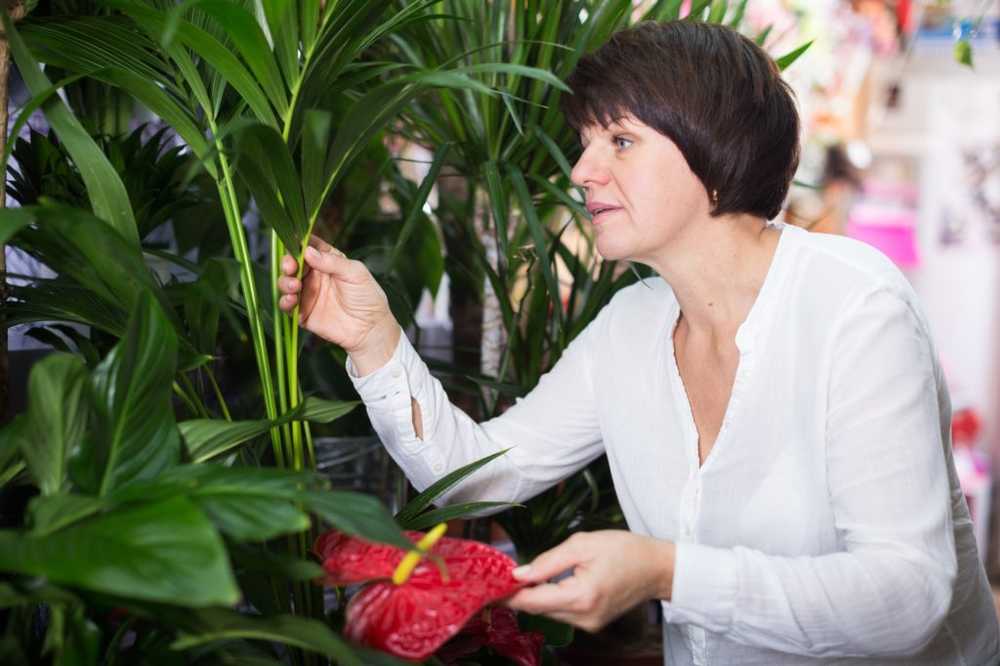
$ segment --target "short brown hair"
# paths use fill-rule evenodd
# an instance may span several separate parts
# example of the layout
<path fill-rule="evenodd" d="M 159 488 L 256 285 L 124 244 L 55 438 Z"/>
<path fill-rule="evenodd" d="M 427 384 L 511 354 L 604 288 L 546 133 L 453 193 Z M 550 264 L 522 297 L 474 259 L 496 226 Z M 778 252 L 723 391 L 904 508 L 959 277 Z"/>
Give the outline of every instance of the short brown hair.
<path fill-rule="evenodd" d="M 747 213 L 770 220 L 779 213 L 799 161 L 799 118 L 792 92 L 772 59 L 753 41 L 725 26 L 693 21 L 657 22 L 645 22 L 618 32 L 597 50 L 582 57 L 566 81 L 574 93 L 562 97 L 562 108 L 570 125 L 577 130 L 596 121 L 605 127 L 628 114 L 673 140 L 708 192 L 718 191 L 712 214 Z"/>

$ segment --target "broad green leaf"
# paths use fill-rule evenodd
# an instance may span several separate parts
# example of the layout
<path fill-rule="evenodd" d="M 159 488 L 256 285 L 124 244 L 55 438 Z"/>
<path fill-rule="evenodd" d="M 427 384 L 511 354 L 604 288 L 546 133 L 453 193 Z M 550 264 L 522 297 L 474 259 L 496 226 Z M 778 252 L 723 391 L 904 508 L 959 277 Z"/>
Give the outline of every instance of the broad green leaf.
<path fill-rule="evenodd" d="M 91 379 L 91 391 L 95 417 L 94 426 L 70 465 L 73 478 L 86 490 L 102 495 L 131 481 L 155 476 L 180 460 L 180 440 L 171 403 L 171 389 L 176 367 L 177 339 L 162 310 L 148 295 L 142 294 L 123 338 L 95 370 Z"/>
<path fill-rule="evenodd" d="M 300 531 L 309 525 L 302 509 L 315 513 L 343 531 L 377 541 L 385 541 L 400 544 L 403 537 L 382 505 L 374 498 L 350 492 L 319 490 L 321 478 L 309 472 L 298 472 L 277 468 L 233 468 L 212 464 L 194 464 L 175 467 L 150 480 L 131 484 L 112 494 L 108 501 L 116 503 L 125 503 L 170 497 L 182 494 L 202 508 L 221 530 L 239 540 L 262 540 L 278 534 Z"/>
<path fill-rule="evenodd" d="M 28 510 L 30 518 L 31 530 L 29 534 L 33 537 L 42 537 L 95 514 L 105 508 L 106 504 L 102 499 L 86 495 L 62 493 L 51 495 L 34 497 L 29 504 Z"/>
<path fill-rule="evenodd" d="M 775 61 L 779 69 L 783 71 L 794 62 L 803 54 L 807 51 L 812 44 L 814 40 L 810 40 L 787 54 L 779 58 Z"/>
<path fill-rule="evenodd" d="M 410 548 L 412 544 L 404 536 L 385 507 L 374 497 L 346 491 L 310 491 L 302 497 L 303 504 L 312 512 L 341 531 L 373 541 L 383 542 L 403 548 Z"/>
<path fill-rule="evenodd" d="M 441 495 L 470 475 L 494 459 L 506 453 L 510 449 L 504 449 L 466 465 L 448 474 L 433 484 L 414 498 L 396 514 L 396 522 L 405 525 L 409 524 L 414 520 Z"/>
<path fill-rule="evenodd" d="M 21 208 L 5 208 L 0 211 L 0 244 L 7 244 L 20 230 L 29 225 L 34 221 L 34 216 L 29 212 Z"/>
<path fill-rule="evenodd" d="M 53 582 L 103 593 L 145 600 L 197 607 L 235 604 L 240 596 L 229 567 L 223 543 L 209 522 L 190 501 L 180 496 L 166 500 L 122 508 L 81 522 L 43 537 L 33 537 L 9 530 L 0 530 L 0 570 L 44 577 Z"/>
<path fill-rule="evenodd" d="M 170 646 L 175 650 L 186 650 L 214 642 L 247 639 L 281 643 L 319 653 L 334 659 L 343 666 L 365 666 L 360 658 L 348 644 L 323 623 L 313 619 L 287 615 L 270 616 L 265 618 L 258 618 L 226 609 L 206 609 L 197 612 L 197 625 L 202 629 L 198 633 L 185 632 Z"/>
<path fill-rule="evenodd" d="M 309 528 L 310 522 L 308 515 L 291 502 L 275 500 L 267 496 L 256 496 L 250 492 L 235 492 L 229 495 L 217 494 L 202 494 L 192 498 L 218 528 L 236 541 L 264 541 L 280 535 L 300 532 Z"/>
<path fill-rule="evenodd" d="M 198 419 L 181 422 L 178 425 L 189 455 L 194 462 L 203 462 L 226 452 L 243 443 L 266 433 L 273 428 L 294 420 L 303 420 L 319 423 L 329 423 L 348 413 L 359 405 L 359 401 L 330 401 L 308 396 L 297 408 L 273 421 L 265 419 L 246 421 L 228 421 L 213 419 Z"/>
<path fill-rule="evenodd" d="M 68 456 L 84 437 L 88 417 L 87 390 L 87 368 L 80 358 L 71 354 L 58 353 L 50 355 L 35 365 L 30 374 L 28 389 L 28 407 L 25 430 L 22 439 L 21 453 L 43 495 L 55 495 L 65 485 Z"/>
<path fill-rule="evenodd" d="M 135 220 L 125 187 L 107 158 L 62 100 L 53 96 L 43 105 L 46 117 L 75 163 L 86 185 L 92 207 L 98 217 L 103 219 L 115 229 L 130 244 L 138 248 L 139 240 Z M 34 96 L 40 95 L 53 86 L 16 31 L 8 14 L 4 12 L 2 18 L 5 32 L 9 40 L 11 52 L 25 83 Z"/>

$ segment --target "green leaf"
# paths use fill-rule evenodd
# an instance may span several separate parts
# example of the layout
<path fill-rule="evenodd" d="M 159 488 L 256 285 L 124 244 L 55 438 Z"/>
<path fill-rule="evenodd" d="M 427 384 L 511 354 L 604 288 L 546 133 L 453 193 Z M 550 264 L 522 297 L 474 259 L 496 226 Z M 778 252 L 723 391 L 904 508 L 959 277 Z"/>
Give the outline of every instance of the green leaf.
<path fill-rule="evenodd" d="M 139 242 L 136 223 L 125 187 L 115 170 L 97 144 L 58 96 L 53 96 L 44 105 L 46 118 L 73 159 L 86 185 L 91 204 L 95 214 L 116 229 L 123 239 L 138 248 Z M 4 29 L 9 41 L 11 52 L 25 83 L 34 96 L 40 95 L 53 86 L 16 31 L 8 14 L 4 12 L 2 18 Z"/>
<path fill-rule="evenodd" d="M 953 54 L 955 61 L 970 68 L 974 68 L 973 57 L 973 49 L 969 39 L 959 39 L 954 43 Z"/>
<path fill-rule="evenodd" d="M 347 414 L 360 405 L 361 401 L 341 401 L 327 400 L 309 396 L 301 404 L 301 414 L 300 419 L 316 423 L 329 423 Z"/>
<path fill-rule="evenodd" d="M 755 43 L 759 46 L 763 47 L 768 37 L 772 31 L 774 26 L 772 24 L 765 27 L 754 39 Z"/>
<path fill-rule="evenodd" d="M 95 517 L 43 537 L 27 536 L 11 530 L 0 530 L 0 570 L 44 577 L 57 583 L 124 597 L 198 607 L 235 604 L 240 596 L 228 564 L 224 545 L 211 525 L 192 502 L 182 497 L 175 497 L 167 500 L 124 508 Z"/>
<path fill-rule="evenodd" d="M 210 65 L 217 74 L 245 100 L 258 119 L 265 124 L 275 128 L 279 123 L 267 98 L 253 76 L 227 47 L 218 41 L 213 35 L 186 20 L 178 19 L 177 24 L 177 39 Z M 123 0 L 101 0 L 104 4 L 116 8 L 132 18 L 154 39 L 162 39 L 169 20 L 165 14 L 142 4 Z M 191 84 L 197 75 L 189 69 L 184 78 Z M 168 42 L 164 47 L 176 57 L 178 53 Z"/>
<path fill-rule="evenodd" d="M 305 203 L 310 219 L 314 217 L 313 213 L 318 210 L 324 203 L 321 199 L 323 188 L 324 165 L 327 149 L 330 144 L 332 121 L 332 114 L 327 111 L 309 109 L 304 113 L 301 155 L 302 187 Z"/>
<path fill-rule="evenodd" d="M 356 535 L 372 541 L 376 541 L 408 549 L 412 546 L 399 529 L 386 509 L 376 498 L 347 491 L 314 491 L 305 493 L 302 499 L 307 508 L 338 529 L 348 534 Z"/>
<path fill-rule="evenodd" d="M 258 123 L 243 128 L 237 133 L 238 159 L 232 168 L 244 178 L 258 204 L 263 220 L 275 230 L 285 247 L 296 252 L 302 247 L 308 224 L 298 173 L 288 148 L 280 134 L 274 128 Z"/>
<path fill-rule="evenodd" d="M 5 208 L 0 211 L 0 244 L 7 244 L 20 230 L 29 225 L 34 221 L 34 216 L 22 208 Z"/>
<path fill-rule="evenodd" d="M 537 211 L 533 202 L 522 172 L 515 167 L 511 167 L 510 173 L 515 192 L 520 204 L 521 211 L 527 224 L 534 242 L 535 250 L 543 273 L 545 285 L 548 292 L 558 332 L 563 329 L 563 307 L 558 283 L 555 276 L 549 254 L 549 246 L 542 223 L 538 218 Z"/>
<path fill-rule="evenodd" d="M 0 161 L 0 173 L 6 174 L 10 157 L 22 129 L 27 123 L 32 114 L 60 90 L 84 77 L 93 76 L 95 72 L 86 72 L 66 77 L 35 96 L 21 107 L 14 125 L 9 130 L 8 135 L 9 139 L 4 149 L 3 157 Z"/>
<path fill-rule="evenodd" d="M 31 528 L 30 535 L 34 537 L 42 537 L 95 514 L 105 508 L 106 504 L 102 499 L 85 495 L 67 494 L 34 497 L 29 504 L 28 510 L 31 521 Z"/>
<path fill-rule="evenodd" d="M 500 73 L 519 76 L 540 81 L 568 94 L 572 90 L 560 79 L 549 71 L 544 69 L 511 63 L 484 63 L 459 67 L 447 71 L 459 74 L 478 74 L 483 73 L 496 74 Z"/>
<path fill-rule="evenodd" d="M 440 523 L 459 518 L 465 518 L 479 512 L 498 510 L 502 508 L 523 507 L 524 505 L 513 503 L 493 501 L 478 501 L 446 506 L 438 509 L 427 511 L 401 525 L 404 529 L 417 530 L 424 530 Z"/>
<path fill-rule="evenodd" d="M 197 624 L 202 629 L 198 633 L 190 632 L 183 633 L 170 647 L 174 650 L 186 650 L 213 642 L 247 639 L 277 642 L 315 652 L 328 656 L 344 666 L 363 666 L 364 662 L 355 654 L 353 649 L 323 623 L 313 619 L 286 615 L 271 616 L 264 618 L 257 618 L 225 609 L 206 609 L 197 612 Z"/>
<path fill-rule="evenodd" d="M 0 582 L 0 608 L 9 608 L 22 605 L 42 603 L 57 604 L 80 604 L 80 599 L 66 590 L 45 583 L 39 579 L 30 579 L 15 582 L 20 584 L 9 582 Z"/>
<path fill-rule="evenodd" d="M 231 0 L 196 0 L 178 6 L 174 11 L 195 7 L 215 19 L 227 37 L 236 47 L 279 114 L 283 114 L 287 111 L 288 103 L 286 91 L 282 81 L 281 74 L 265 36 L 254 16 L 244 8 Z"/>
<path fill-rule="evenodd" d="M 329 423 L 352 411 L 361 403 L 357 401 L 330 401 L 308 396 L 298 407 L 273 421 L 265 419 L 248 421 L 227 421 L 215 419 L 198 419 L 181 422 L 178 426 L 189 455 L 194 462 L 203 462 L 228 451 L 241 444 L 267 432 L 272 428 L 294 420 L 303 420 L 319 423 Z"/>
<path fill-rule="evenodd" d="M 728 0 L 712 0 L 710 12 L 707 21 L 709 23 L 722 23 L 723 20 L 728 9 Z"/>
<path fill-rule="evenodd" d="M 28 407 L 25 430 L 21 439 L 21 453 L 43 495 L 55 495 L 65 485 L 68 454 L 82 441 L 87 424 L 88 410 L 86 390 L 87 382 L 87 369 L 80 357 L 58 352 L 45 358 L 32 369 L 28 387 Z"/>
<path fill-rule="evenodd" d="M 279 534 L 302 531 L 310 524 L 302 510 L 313 512 L 343 531 L 374 540 L 401 543 L 402 535 L 382 505 L 374 498 L 350 492 L 330 492 L 318 490 L 321 479 L 313 473 L 292 471 L 278 468 L 232 468 L 214 464 L 194 464 L 175 467 L 148 481 L 136 482 L 117 491 L 109 497 L 109 501 L 118 504 L 184 495 L 203 509 L 222 531 L 239 540 L 263 540 Z"/>
<path fill-rule="evenodd" d="M 510 449 L 504 449 L 468 464 L 446 475 L 411 500 L 396 515 L 396 521 L 403 525 L 408 525 L 414 520 L 441 495 L 470 475 L 496 458 L 506 453 Z"/>
<path fill-rule="evenodd" d="M 247 573 L 255 575 L 279 575 L 287 579 L 295 581 L 307 581 L 319 579 L 325 576 L 324 569 L 314 561 L 299 559 L 293 556 L 270 551 L 265 547 L 257 547 L 240 544 L 232 544 L 229 550 L 233 561 L 234 567 L 240 575 Z"/>
<path fill-rule="evenodd" d="M 811 47 L 814 40 L 810 40 L 787 54 L 779 58 L 775 61 L 779 69 L 783 71 L 794 62 Z"/>
<path fill-rule="evenodd" d="M 172 409 L 171 392 L 176 366 L 177 340 L 160 307 L 148 295 L 142 294 L 124 336 L 94 372 L 91 379 L 91 391 L 95 417 L 94 427 L 72 462 L 71 469 L 74 478 L 83 488 L 102 495 L 131 481 L 151 477 L 176 464 L 180 458 L 180 439 Z"/>
<path fill-rule="evenodd" d="M 422 181 L 413 199 L 408 202 L 409 208 L 390 256 L 390 266 L 395 266 L 399 259 L 410 235 L 411 235 L 418 220 L 425 215 L 423 208 L 432 189 L 436 182 L 445 160 L 451 147 L 451 143 L 444 143 L 436 149 L 428 172 Z"/>
<path fill-rule="evenodd" d="M 748 0 L 740 0 L 740 1 L 728 24 L 731 28 L 738 29 L 743 21 Z"/>

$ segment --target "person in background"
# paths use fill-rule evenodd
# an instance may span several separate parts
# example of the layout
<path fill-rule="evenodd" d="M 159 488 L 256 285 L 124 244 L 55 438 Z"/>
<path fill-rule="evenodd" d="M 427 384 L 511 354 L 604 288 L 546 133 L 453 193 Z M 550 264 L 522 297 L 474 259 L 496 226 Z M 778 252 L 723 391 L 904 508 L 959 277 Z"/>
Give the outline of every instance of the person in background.
<path fill-rule="evenodd" d="M 454 407 L 391 316 L 384 293 L 364 265 L 314 237 L 301 282 L 292 258 L 284 257 L 280 307 L 289 312 L 298 304 L 303 327 L 348 351 L 348 371 L 385 446 L 419 490 L 448 472 L 499 449 L 512 448 L 450 492 L 447 501 L 524 501 L 606 453 L 629 530 L 579 533 L 516 572 L 529 586 L 508 600 L 512 607 L 595 630 L 635 605 L 654 598 L 662 603 L 667 664 L 993 664 L 1000 660 L 997 617 L 951 457 L 949 399 L 926 321 L 907 281 L 885 256 L 858 241 L 770 222 L 779 212 L 797 165 L 799 121 L 795 103 L 774 62 L 750 40 L 723 26 L 682 21 L 642 24 L 617 33 L 596 52 L 583 56 L 571 77 L 563 109 L 582 141 L 572 180 L 584 190 L 598 250 L 606 260 L 638 261 L 655 269 L 657 276 L 619 291 L 530 393 L 500 416 L 479 424 Z"/>

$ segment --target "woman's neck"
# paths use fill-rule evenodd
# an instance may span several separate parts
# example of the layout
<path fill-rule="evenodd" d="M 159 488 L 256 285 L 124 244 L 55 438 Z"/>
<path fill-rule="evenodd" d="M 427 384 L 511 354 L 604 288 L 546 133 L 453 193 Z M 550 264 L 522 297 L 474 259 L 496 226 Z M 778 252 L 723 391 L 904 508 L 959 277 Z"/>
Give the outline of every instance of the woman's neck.
<path fill-rule="evenodd" d="M 766 223 L 763 219 L 745 215 L 726 215 L 697 221 L 689 225 L 659 255 L 649 262 L 672 288 L 679 302 L 682 315 L 686 321 L 687 334 L 722 347 L 730 343 L 752 307 L 763 283 L 775 253 L 780 232 Z"/>

